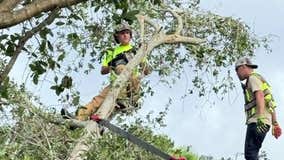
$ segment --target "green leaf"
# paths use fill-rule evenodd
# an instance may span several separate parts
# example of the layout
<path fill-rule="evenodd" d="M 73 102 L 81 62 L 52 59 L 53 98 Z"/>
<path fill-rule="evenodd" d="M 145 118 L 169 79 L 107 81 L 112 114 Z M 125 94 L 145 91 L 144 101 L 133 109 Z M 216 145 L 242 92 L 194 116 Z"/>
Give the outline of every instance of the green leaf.
<path fill-rule="evenodd" d="M 47 41 L 43 40 L 40 45 L 39 50 L 41 52 L 45 52 L 46 46 L 46 42 Z"/>
<path fill-rule="evenodd" d="M 35 71 L 36 69 L 36 68 L 35 64 L 29 64 L 29 68 L 30 66 L 31 71 Z"/>
<path fill-rule="evenodd" d="M 65 90 L 64 89 L 61 85 L 53 85 L 55 86 L 51 86 L 50 89 L 55 90 L 55 92 L 57 96 L 61 94 L 59 93 L 61 93 Z"/>
<path fill-rule="evenodd" d="M 72 18 L 76 20 L 81 20 L 83 19 L 76 14 L 72 14 L 71 13 L 70 18 Z"/>
<path fill-rule="evenodd" d="M 79 105 L 80 96 L 75 96 L 72 101 L 72 104 L 76 106 Z"/>
<path fill-rule="evenodd" d="M 94 65 L 90 63 L 88 63 L 88 68 L 91 69 L 95 69 Z"/>
<path fill-rule="evenodd" d="M 48 58 L 48 63 L 49 69 L 50 67 L 53 71 L 55 68 L 55 63 L 56 63 L 52 58 Z"/>
<path fill-rule="evenodd" d="M 54 23 L 58 26 L 61 26 L 65 24 L 64 22 L 59 22 L 61 21 Z"/>
<path fill-rule="evenodd" d="M 0 41 L 7 39 L 7 37 L 10 35 L 4 34 L 0 36 Z"/>
<path fill-rule="evenodd" d="M 33 80 L 34 84 L 36 84 L 37 86 L 38 82 L 39 76 L 38 74 L 34 74 L 33 76 Z"/>
<path fill-rule="evenodd" d="M 48 64 L 46 62 L 39 60 L 40 61 L 36 61 L 30 64 L 29 66 L 32 72 L 33 70 L 34 74 L 39 75 L 44 74 L 42 73 L 46 72 L 45 66 L 46 68 Z"/>
<path fill-rule="evenodd" d="M 134 20 L 135 19 L 136 19 L 135 15 L 139 13 L 139 10 L 133 10 L 128 12 L 127 12 L 125 16 L 126 17 L 127 17 Z"/>
<path fill-rule="evenodd" d="M 53 52 L 53 47 L 50 41 L 47 41 L 48 46 L 49 50 Z"/>
<path fill-rule="evenodd" d="M 52 86 L 51 85 L 50 89 L 55 90 L 56 90 L 58 86 L 56 85 Z"/>
<path fill-rule="evenodd" d="M 56 75 L 54 78 L 55 83 L 59 82 L 58 81 L 58 77 Z"/>
<path fill-rule="evenodd" d="M 67 88 L 68 88 L 68 89 L 72 87 L 72 77 L 66 76 L 65 75 L 62 79 L 61 84 L 62 87 Z"/>
<path fill-rule="evenodd" d="M 10 38 L 12 42 L 14 42 L 19 39 L 20 36 L 17 34 L 13 35 L 10 35 Z"/>
<path fill-rule="evenodd" d="M 154 0 L 154 5 L 160 5 L 161 4 L 161 0 Z"/>
<path fill-rule="evenodd" d="M 46 28 L 44 29 L 39 32 L 39 34 L 42 39 L 46 39 L 47 37 L 47 33 L 48 35 L 49 30 L 47 30 Z"/>
<path fill-rule="evenodd" d="M 77 34 L 78 33 L 71 33 L 67 35 L 68 40 L 71 40 L 69 41 L 79 38 Z"/>
<path fill-rule="evenodd" d="M 80 42 L 80 38 L 77 33 L 71 33 L 67 35 L 68 42 L 69 40 L 72 44 L 72 47 L 75 48 L 77 47 Z"/>
<path fill-rule="evenodd" d="M 56 59 L 59 61 L 63 61 L 63 60 L 65 57 L 65 53 L 60 54 L 62 55 L 58 55 L 60 56 Z"/>
<path fill-rule="evenodd" d="M 14 53 L 15 49 L 15 45 L 12 43 L 10 43 L 7 48 L 6 50 L 7 51 L 3 53 L 7 56 L 8 56 L 12 57 Z"/>
<path fill-rule="evenodd" d="M 8 88 L 9 84 L 9 77 L 7 77 L 3 82 L 2 86 L 1 84 L 0 87 L 0 94 L 2 98 L 7 98 L 5 99 L 9 98 Z"/>
<path fill-rule="evenodd" d="M 1 43 L 0 44 L 0 49 L 5 51 L 6 50 L 5 46 Z"/>
<path fill-rule="evenodd" d="M 38 58 L 38 55 L 37 54 L 33 52 L 31 55 L 36 58 Z"/>

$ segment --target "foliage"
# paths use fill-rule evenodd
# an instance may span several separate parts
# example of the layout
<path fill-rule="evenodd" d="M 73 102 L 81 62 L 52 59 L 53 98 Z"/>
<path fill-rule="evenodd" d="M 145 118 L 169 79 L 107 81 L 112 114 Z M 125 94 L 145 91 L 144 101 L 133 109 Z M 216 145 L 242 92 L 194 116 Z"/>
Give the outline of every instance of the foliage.
<path fill-rule="evenodd" d="M 135 17 L 137 13 L 145 15 L 161 26 L 168 34 L 175 32 L 177 21 L 172 15 L 168 14 L 168 10 L 177 10 L 182 18 L 184 27 L 181 32 L 184 36 L 200 38 L 207 41 L 201 45 L 195 45 L 182 43 L 171 45 L 163 44 L 153 50 L 148 59 L 154 71 L 151 75 L 158 75 L 161 82 L 171 85 L 185 73 L 190 73 L 191 85 L 186 95 L 195 93 L 201 97 L 211 93 L 218 94 L 223 94 L 234 87 L 229 67 L 241 56 L 253 56 L 255 49 L 262 46 L 267 47 L 268 38 L 258 38 L 245 23 L 238 19 L 231 17 L 224 17 L 198 8 L 199 0 L 193 0 L 186 4 L 183 2 L 152 0 L 147 1 L 137 0 L 130 1 L 126 0 L 117 1 L 110 1 L 94 0 L 63 8 L 57 13 L 56 18 L 52 24 L 48 25 L 32 37 L 26 44 L 21 44 L 24 33 L 31 30 L 44 21 L 48 14 L 44 12 L 14 27 L 1 30 L 0 41 L 0 70 L 2 75 L 10 60 L 14 57 L 19 46 L 24 45 L 21 54 L 29 60 L 27 73 L 24 77 L 36 85 L 48 83 L 51 90 L 57 95 L 64 95 L 63 101 L 70 101 L 75 105 L 79 105 L 80 94 L 76 89 L 76 84 L 85 74 L 89 74 L 97 68 L 102 53 L 106 48 L 114 46 L 113 31 L 115 26 L 124 19 L 132 25 L 134 32 L 134 44 L 138 45 L 141 41 L 138 23 Z M 46 107 L 40 103 L 36 97 L 26 91 L 24 86 L 19 87 L 7 78 L 1 84 L 1 98 L 6 99 L 9 104 L 2 104 L 1 109 L 0 149 L 0 159 L 65 159 L 69 154 L 74 142 L 82 134 L 82 130 L 71 131 L 63 126 L 58 126 L 50 123 L 56 116 L 51 108 Z M 114 159 L 118 157 L 137 159 L 158 159 L 154 156 L 120 137 L 106 131 L 103 136 L 86 155 L 91 159 L 107 158 Z M 189 159 L 197 159 L 196 155 L 183 148 L 174 149 L 174 144 L 166 135 L 157 135 L 152 131 L 156 128 L 150 128 L 137 121 L 130 125 L 123 125 L 124 128 L 167 152 L 185 156 Z M 145 32 L 145 42 L 150 41 L 153 34 L 153 28 L 147 24 Z M 149 93 L 153 93 L 150 85 L 144 90 Z M 23 7 L 34 1 L 27 1 L 19 5 Z M 164 112 L 155 120 L 160 121 L 164 118 Z"/>
<path fill-rule="evenodd" d="M 70 130 L 67 126 L 52 124 L 53 120 L 59 118 L 51 112 L 53 110 L 46 110 L 38 102 L 30 103 L 29 100 L 34 99 L 32 95 L 27 95 L 23 89 L 18 90 L 16 85 L 11 85 L 9 91 L 9 97 L 16 93 L 19 98 L 18 100 L 9 100 L 10 104 L 3 106 L 6 108 L 1 113 L 1 121 L 6 121 L 7 123 L 1 125 L 0 130 L 0 159 L 25 159 L 29 160 L 38 159 L 66 159 L 72 145 L 82 134 L 82 129 Z M 103 135 L 99 140 L 94 142 L 91 138 L 89 143 L 94 143 L 93 148 L 87 152 L 88 159 L 117 159 L 119 156 L 119 159 L 159 159 L 158 157 L 137 146 L 117 135 L 105 130 Z M 117 121 L 117 125 L 118 125 L 144 140 L 154 145 L 162 150 L 171 154 L 173 153 L 178 156 L 193 157 L 188 160 L 194 160 L 197 158 L 191 153 L 183 149 L 176 149 L 172 140 L 167 136 L 154 133 L 155 128 L 149 127 L 154 125 L 159 121 L 149 118 L 149 115 L 147 120 L 136 118 L 135 122 L 128 124 L 122 124 L 121 121 Z M 8 118 L 11 113 L 13 119 Z M 31 97 L 28 100 L 27 97 Z"/>
<path fill-rule="evenodd" d="M 198 6 L 199 2 L 194 0 L 189 3 L 166 1 L 162 3 L 161 1 L 139 1 L 141 0 L 129 1 L 125 0 L 119 1 L 105 1 L 98 0 L 87 2 L 62 9 L 58 14 L 54 22 L 43 29 L 36 35 L 24 46 L 23 51 L 27 53 L 29 60 L 29 66 L 31 73 L 26 77 L 31 77 L 34 84 L 50 83 L 50 88 L 58 95 L 64 93 L 65 100 L 69 100 L 72 95 L 78 97 L 78 93 L 74 88 L 79 79 L 82 74 L 88 74 L 96 68 L 99 61 L 101 52 L 107 48 L 115 45 L 112 34 L 114 26 L 122 20 L 125 20 L 132 24 L 134 31 L 134 44 L 140 43 L 138 34 L 138 24 L 135 17 L 136 13 L 145 14 L 163 27 L 168 33 L 172 33 L 175 29 L 176 25 L 176 21 L 172 16 L 163 13 L 169 8 L 180 11 L 184 22 L 183 35 L 205 39 L 206 43 L 197 46 L 188 44 L 162 45 L 155 49 L 149 59 L 150 64 L 156 73 L 161 77 L 161 81 L 170 85 L 180 78 L 184 71 L 189 72 L 191 76 L 191 86 L 188 90 L 188 94 L 196 93 L 200 96 L 204 96 L 207 92 L 218 93 L 225 93 L 235 85 L 232 83 L 231 72 L 227 69 L 235 60 L 242 56 L 253 56 L 255 48 L 262 46 L 263 41 L 265 45 L 268 39 L 258 39 L 253 33 L 248 26 L 239 19 L 220 16 L 213 13 L 201 10 Z M 20 38 L 22 33 L 31 29 L 44 20 L 47 14 L 43 13 L 23 24 L 24 28 L 20 25 L 16 26 L 17 30 L 3 30 L 0 39 L 1 43 L 0 48 L 1 56 L 8 58 L 12 56 Z M 151 40 L 151 27 L 147 25 L 146 32 L 146 40 Z M 207 76 L 212 78 L 208 80 Z"/>

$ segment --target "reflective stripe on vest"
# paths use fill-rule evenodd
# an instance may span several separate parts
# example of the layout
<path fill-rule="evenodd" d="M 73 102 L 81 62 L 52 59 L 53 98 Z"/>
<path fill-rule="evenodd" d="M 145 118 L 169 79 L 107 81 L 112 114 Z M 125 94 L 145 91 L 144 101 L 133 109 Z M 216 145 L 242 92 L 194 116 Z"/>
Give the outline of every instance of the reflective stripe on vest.
<path fill-rule="evenodd" d="M 251 109 L 252 108 L 256 106 L 256 99 L 253 99 L 253 100 L 245 104 L 245 109 L 246 111 Z M 270 100 L 268 99 L 273 99 L 271 98 L 272 96 L 268 90 L 267 89 L 263 91 L 264 93 L 264 95 L 265 99 Z"/>
<path fill-rule="evenodd" d="M 253 71 L 252 75 L 257 77 L 258 78 L 262 81 L 261 90 L 262 90 L 264 94 L 265 104 L 267 108 L 268 108 L 271 113 L 275 110 L 273 109 L 276 108 L 276 104 L 271 93 L 271 88 L 270 86 L 264 78 L 260 75 L 254 72 Z M 251 116 L 256 113 L 256 99 L 252 99 L 253 97 L 252 92 L 248 90 L 247 85 L 246 83 L 244 94 L 245 92 L 245 111 L 249 113 L 247 114 Z M 250 109 L 255 108 L 252 110 Z M 254 110 L 254 113 L 250 113 L 253 112 Z M 250 110 L 252 111 L 249 111 Z"/>

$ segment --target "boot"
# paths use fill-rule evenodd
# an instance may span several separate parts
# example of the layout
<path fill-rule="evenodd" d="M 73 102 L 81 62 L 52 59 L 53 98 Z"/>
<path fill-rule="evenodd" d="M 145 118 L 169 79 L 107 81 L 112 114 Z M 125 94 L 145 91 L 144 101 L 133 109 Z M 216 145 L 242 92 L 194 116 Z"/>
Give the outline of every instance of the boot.
<path fill-rule="evenodd" d="M 66 108 L 62 108 L 60 112 L 63 118 L 66 119 L 75 119 L 75 116 L 68 112 Z"/>
<path fill-rule="evenodd" d="M 75 116 L 68 112 L 66 108 L 62 108 L 60 112 L 64 120 L 65 119 L 75 119 Z M 70 125 L 69 126 L 68 128 L 73 131 L 74 130 L 78 127 Z"/>

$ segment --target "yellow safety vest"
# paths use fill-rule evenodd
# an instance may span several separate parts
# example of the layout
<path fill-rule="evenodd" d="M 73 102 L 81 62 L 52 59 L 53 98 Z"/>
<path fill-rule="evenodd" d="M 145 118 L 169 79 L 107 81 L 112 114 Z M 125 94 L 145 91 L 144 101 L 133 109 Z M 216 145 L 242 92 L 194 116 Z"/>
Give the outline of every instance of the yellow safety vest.
<path fill-rule="evenodd" d="M 104 55 L 102 62 L 102 66 L 109 66 L 109 62 L 110 62 L 117 56 L 124 53 L 129 54 L 127 55 L 131 54 L 135 54 L 133 53 L 126 53 L 127 52 L 131 52 L 135 50 L 133 48 L 130 44 L 125 46 L 121 45 L 120 45 L 115 48 L 111 50 L 107 50 L 105 54 Z M 111 70 L 110 81 L 111 82 L 113 82 L 117 77 L 117 76 L 113 70 Z M 133 72 L 134 74 L 138 76 L 138 70 L 136 67 Z M 135 55 L 130 55 L 133 56 Z"/>
<path fill-rule="evenodd" d="M 267 82 L 260 74 L 254 72 L 249 76 L 255 76 L 260 79 L 262 83 L 261 88 L 261 89 L 263 92 L 264 93 L 265 105 L 271 113 L 273 112 L 276 107 L 276 104 L 272 95 L 271 88 L 269 84 Z M 243 86 L 244 91 L 245 103 L 244 108 L 248 118 L 252 117 L 256 112 L 256 100 L 251 90 L 249 90 L 247 85 L 249 80 L 249 78 L 248 78 L 246 83 L 247 84 Z"/>

